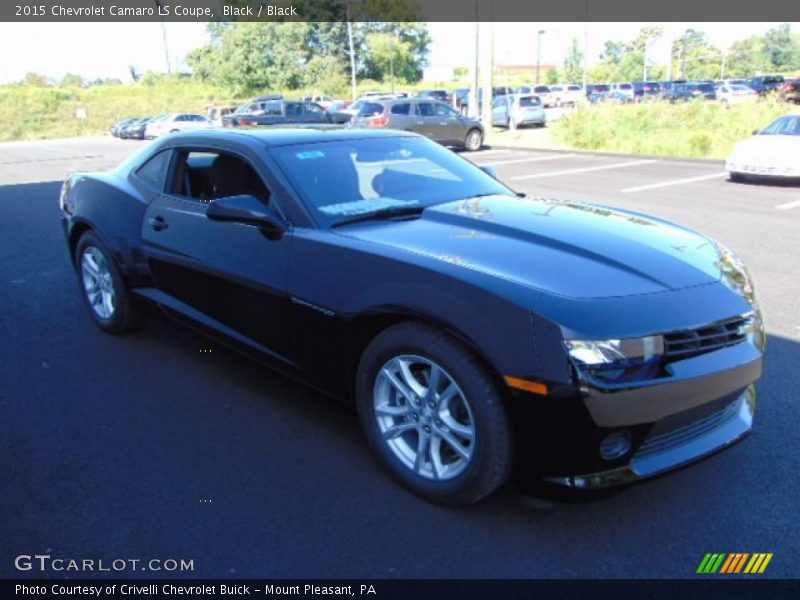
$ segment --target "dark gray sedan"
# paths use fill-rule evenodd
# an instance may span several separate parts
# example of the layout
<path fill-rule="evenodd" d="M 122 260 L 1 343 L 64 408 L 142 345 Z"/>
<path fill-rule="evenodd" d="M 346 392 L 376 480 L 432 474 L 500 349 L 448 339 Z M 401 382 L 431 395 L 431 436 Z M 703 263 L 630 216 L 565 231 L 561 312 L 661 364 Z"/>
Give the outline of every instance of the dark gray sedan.
<path fill-rule="evenodd" d="M 351 121 L 352 127 L 375 128 L 386 128 L 416 132 L 444 145 L 458 146 L 470 151 L 478 151 L 483 143 L 484 131 L 480 121 L 461 115 L 458 110 L 445 103 L 421 98 L 397 99 L 366 101 Z"/>

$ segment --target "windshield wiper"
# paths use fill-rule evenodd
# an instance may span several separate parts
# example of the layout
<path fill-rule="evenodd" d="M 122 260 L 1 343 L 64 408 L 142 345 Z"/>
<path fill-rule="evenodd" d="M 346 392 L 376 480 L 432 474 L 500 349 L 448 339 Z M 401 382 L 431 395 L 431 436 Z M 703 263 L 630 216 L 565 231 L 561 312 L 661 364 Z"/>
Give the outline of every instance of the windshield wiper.
<path fill-rule="evenodd" d="M 414 206 L 412 207 L 407 206 L 403 207 L 392 207 L 378 210 L 354 216 L 340 220 L 332 224 L 332 227 L 337 227 L 348 224 L 365 221 L 376 220 L 384 220 L 396 217 L 419 215 L 425 210 L 426 206 Z"/>

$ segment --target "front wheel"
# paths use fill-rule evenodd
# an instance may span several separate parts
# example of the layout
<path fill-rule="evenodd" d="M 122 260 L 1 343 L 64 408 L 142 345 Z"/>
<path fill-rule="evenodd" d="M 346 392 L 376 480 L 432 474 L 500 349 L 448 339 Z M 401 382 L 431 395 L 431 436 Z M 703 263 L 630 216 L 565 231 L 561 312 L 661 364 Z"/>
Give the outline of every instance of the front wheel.
<path fill-rule="evenodd" d="M 356 383 L 356 403 L 362 427 L 372 451 L 394 479 L 418 495 L 437 502 L 452 504 L 468 504 L 476 502 L 498 488 L 506 479 L 511 470 L 512 454 L 511 434 L 503 403 L 493 381 L 479 361 L 453 338 L 425 324 L 410 322 L 394 326 L 379 334 L 367 347 L 359 364 Z"/>
<path fill-rule="evenodd" d="M 483 140 L 483 136 L 480 130 L 476 129 L 471 129 L 467 134 L 465 140 L 464 146 L 467 151 L 477 151 L 481 148 Z"/>
<path fill-rule="evenodd" d="M 119 333 L 139 327 L 142 320 L 141 310 L 127 290 L 123 278 L 110 253 L 97 235 L 88 231 L 79 240 L 75 254 L 75 266 L 83 297 L 92 318 L 101 329 L 110 333 Z"/>

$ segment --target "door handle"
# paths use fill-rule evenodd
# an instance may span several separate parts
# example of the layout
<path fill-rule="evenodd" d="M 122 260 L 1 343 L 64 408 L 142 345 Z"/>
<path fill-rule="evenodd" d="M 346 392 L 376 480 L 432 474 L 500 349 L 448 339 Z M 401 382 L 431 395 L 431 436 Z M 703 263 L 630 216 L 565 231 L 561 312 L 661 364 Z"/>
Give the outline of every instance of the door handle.
<path fill-rule="evenodd" d="M 168 228 L 168 224 L 162 216 L 155 216 L 157 217 L 152 217 L 148 219 L 148 223 L 154 231 L 159 231 Z"/>

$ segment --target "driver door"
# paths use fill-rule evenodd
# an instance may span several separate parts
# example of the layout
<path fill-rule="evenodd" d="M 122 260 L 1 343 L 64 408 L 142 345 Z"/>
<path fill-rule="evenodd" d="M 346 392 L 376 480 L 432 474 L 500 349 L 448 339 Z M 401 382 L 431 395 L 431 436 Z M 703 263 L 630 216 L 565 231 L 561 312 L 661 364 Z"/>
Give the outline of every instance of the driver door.
<path fill-rule="evenodd" d="M 164 190 L 153 198 L 146 210 L 142 226 L 143 248 L 155 286 L 161 293 L 158 299 L 165 307 L 196 324 L 248 345 L 280 361 L 287 362 L 287 299 L 288 262 L 291 236 L 288 232 L 277 239 L 268 237 L 259 227 L 242 223 L 213 221 L 206 216 L 207 208 L 218 198 L 246 194 L 256 196 L 271 210 L 278 212 L 271 202 L 269 190 L 250 162 L 241 156 L 213 150 L 182 148 L 175 150 Z"/>

